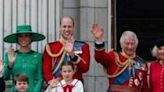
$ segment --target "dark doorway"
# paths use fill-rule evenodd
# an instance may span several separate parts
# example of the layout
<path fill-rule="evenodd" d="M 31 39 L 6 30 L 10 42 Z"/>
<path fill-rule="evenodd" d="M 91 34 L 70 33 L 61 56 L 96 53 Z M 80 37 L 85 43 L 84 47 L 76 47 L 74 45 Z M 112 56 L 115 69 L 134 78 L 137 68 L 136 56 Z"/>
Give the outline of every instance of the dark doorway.
<path fill-rule="evenodd" d="M 136 53 L 146 60 L 154 60 L 154 59 L 151 55 L 151 49 L 153 46 L 155 39 L 157 39 L 159 37 L 164 36 L 164 0 L 116 0 L 115 4 L 116 6 L 116 14 L 115 12 L 116 18 L 116 29 L 117 39 L 119 39 L 122 32 L 126 30 L 130 30 L 134 31 L 137 35 L 139 39 L 139 45 Z M 120 50 L 119 40 L 117 40 L 117 49 Z"/>

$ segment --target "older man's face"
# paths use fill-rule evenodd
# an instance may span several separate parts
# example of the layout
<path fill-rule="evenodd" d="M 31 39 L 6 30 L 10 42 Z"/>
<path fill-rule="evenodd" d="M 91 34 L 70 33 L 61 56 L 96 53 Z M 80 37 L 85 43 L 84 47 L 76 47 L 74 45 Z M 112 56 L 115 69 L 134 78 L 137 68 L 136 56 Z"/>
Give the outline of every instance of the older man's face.
<path fill-rule="evenodd" d="M 125 38 L 125 39 L 123 43 L 122 44 L 122 48 L 125 53 L 129 56 L 131 56 L 135 54 L 136 52 L 137 45 L 136 42 L 135 38 L 132 36 L 128 36 L 126 37 Z"/>

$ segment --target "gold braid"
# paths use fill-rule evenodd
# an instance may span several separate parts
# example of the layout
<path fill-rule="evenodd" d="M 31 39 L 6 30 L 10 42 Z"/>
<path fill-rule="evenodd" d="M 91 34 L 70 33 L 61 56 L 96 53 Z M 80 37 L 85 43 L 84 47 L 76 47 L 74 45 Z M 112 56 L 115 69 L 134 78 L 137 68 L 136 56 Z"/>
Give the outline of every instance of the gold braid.
<path fill-rule="evenodd" d="M 124 72 L 125 69 L 127 69 L 127 67 L 131 64 L 132 61 L 132 58 L 130 57 L 127 58 L 127 60 L 125 62 L 121 62 L 118 55 L 116 52 L 113 53 L 115 54 L 115 61 L 118 66 L 118 67 L 115 72 L 118 72 L 119 73 L 113 74 L 113 75 L 109 75 L 109 74 L 107 74 L 107 70 L 104 68 L 105 71 L 108 78 L 113 78 L 116 77 L 121 74 L 121 73 Z M 119 69 L 121 67 L 124 67 L 119 71 Z M 118 71 L 119 71 L 119 72 Z"/>
<path fill-rule="evenodd" d="M 60 68 L 60 66 L 62 64 L 64 57 L 66 53 L 66 51 L 64 50 L 64 47 L 61 48 L 61 50 L 59 51 L 59 53 L 55 54 L 51 52 L 51 49 L 50 46 L 48 44 L 46 45 L 46 50 L 49 56 L 50 55 L 52 57 L 52 62 L 53 62 L 52 67 L 54 66 L 54 63 L 56 63 L 56 58 L 54 62 L 54 58 L 60 56 L 62 54 L 60 61 L 59 61 L 59 63 L 56 68 L 53 71 L 54 74 Z M 63 53 L 63 54 L 62 53 Z"/>
<path fill-rule="evenodd" d="M 55 73 L 60 67 L 63 61 L 64 57 L 66 53 L 65 49 L 60 60 L 56 68 L 54 69 L 53 73 Z"/>
<path fill-rule="evenodd" d="M 60 51 L 58 51 L 60 52 L 56 54 L 52 53 L 49 45 L 46 45 L 46 50 L 49 56 L 50 55 L 52 57 L 59 57 L 57 56 L 61 55 L 62 52 L 63 54 L 64 47 L 62 47 Z"/>

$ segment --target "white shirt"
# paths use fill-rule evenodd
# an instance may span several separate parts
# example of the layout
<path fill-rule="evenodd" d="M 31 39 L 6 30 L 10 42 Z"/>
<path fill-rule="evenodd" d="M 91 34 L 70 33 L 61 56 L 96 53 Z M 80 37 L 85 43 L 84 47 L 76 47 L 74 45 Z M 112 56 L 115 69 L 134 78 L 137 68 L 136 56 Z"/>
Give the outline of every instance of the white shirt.
<path fill-rule="evenodd" d="M 72 88 L 72 92 L 84 92 L 84 90 L 83 85 L 81 81 L 76 79 L 73 79 L 72 83 L 71 81 L 71 85 L 75 86 Z M 48 87 L 45 92 L 64 92 L 63 87 L 67 85 L 65 80 L 61 80 L 60 83 L 58 83 L 56 87 L 52 88 Z M 68 89 L 67 92 L 69 92 Z"/>

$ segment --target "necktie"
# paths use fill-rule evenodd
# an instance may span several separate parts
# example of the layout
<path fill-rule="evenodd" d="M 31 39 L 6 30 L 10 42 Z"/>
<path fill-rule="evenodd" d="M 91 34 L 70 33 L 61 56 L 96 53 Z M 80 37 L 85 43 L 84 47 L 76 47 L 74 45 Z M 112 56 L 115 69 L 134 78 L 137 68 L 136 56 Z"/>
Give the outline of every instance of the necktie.
<path fill-rule="evenodd" d="M 74 86 L 72 85 L 67 85 L 63 87 L 64 91 L 65 92 L 72 92 L 72 90 Z"/>

